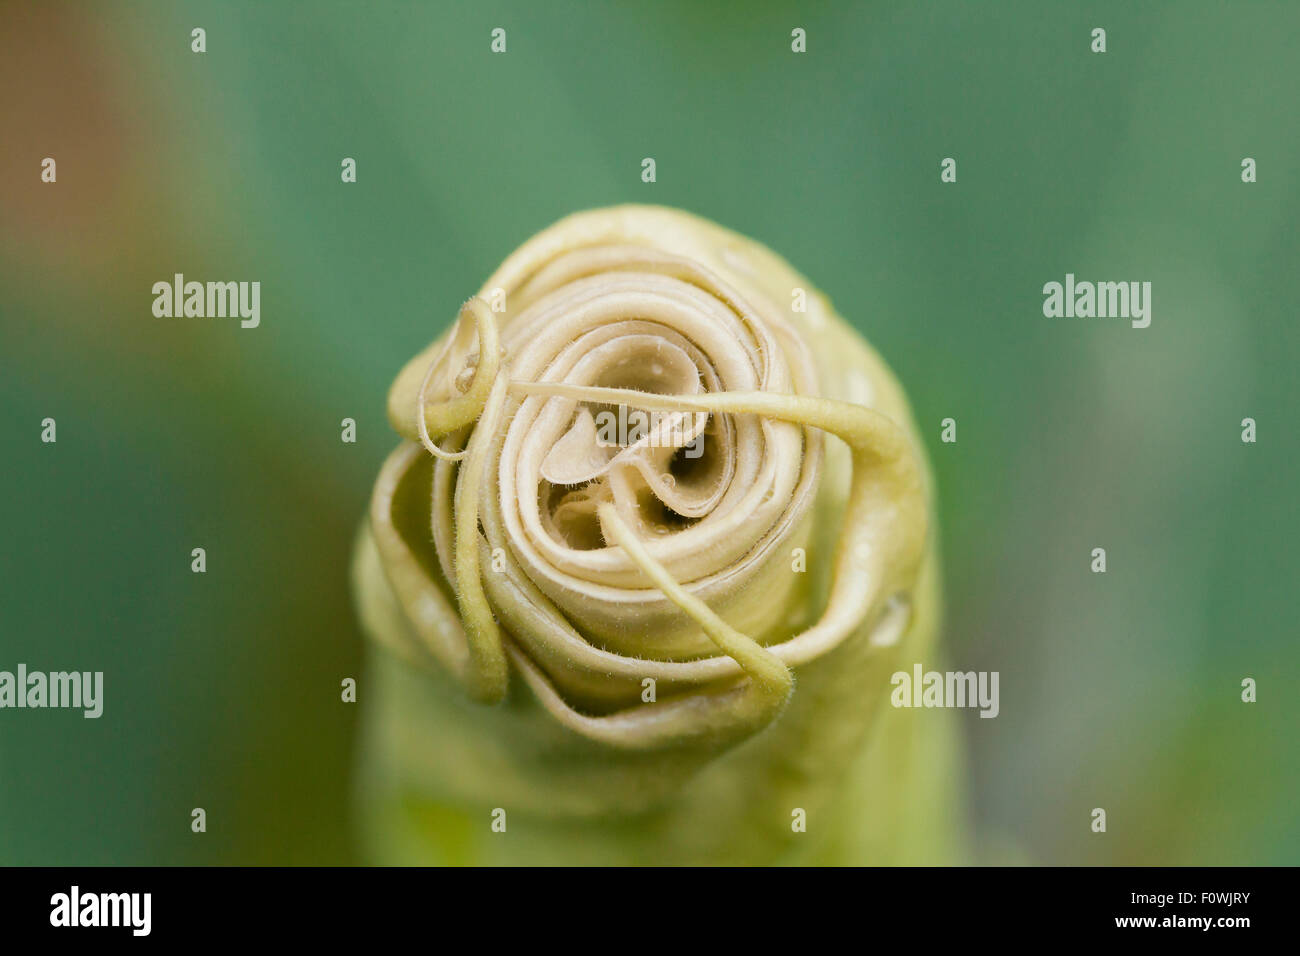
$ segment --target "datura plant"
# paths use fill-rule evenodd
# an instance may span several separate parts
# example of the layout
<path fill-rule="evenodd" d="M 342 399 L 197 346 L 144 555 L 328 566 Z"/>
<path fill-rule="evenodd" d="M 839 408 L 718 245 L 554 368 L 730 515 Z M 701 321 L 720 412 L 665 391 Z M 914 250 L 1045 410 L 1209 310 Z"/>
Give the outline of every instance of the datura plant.
<path fill-rule="evenodd" d="M 371 646 L 363 682 L 358 805 L 363 844 L 375 862 L 498 864 L 952 863 L 962 855 L 955 738 L 945 713 L 891 708 L 890 675 L 936 654 L 938 592 L 929 471 L 903 392 L 883 362 L 804 278 L 767 248 L 705 220 L 664 208 L 625 206 L 576 214 L 541 232 L 506 259 L 443 335 L 402 369 L 388 395 L 388 416 L 402 441 L 381 468 L 353 562 L 356 599 Z M 863 302 L 853 309 L 865 326 L 871 314 Z"/>

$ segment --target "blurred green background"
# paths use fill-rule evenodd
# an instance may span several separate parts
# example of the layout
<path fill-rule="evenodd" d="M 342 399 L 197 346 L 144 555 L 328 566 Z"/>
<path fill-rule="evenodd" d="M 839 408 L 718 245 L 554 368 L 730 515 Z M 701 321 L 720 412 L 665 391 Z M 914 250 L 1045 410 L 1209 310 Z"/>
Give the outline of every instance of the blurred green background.
<path fill-rule="evenodd" d="M 1295 3 L 1039 4 L 443 4 L 115 3 L 0 5 L 0 518 L 0 668 L 104 670 L 106 706 L 97 722 L 68 711 L 0 711 L 0 863 L 319 863 L 355 861 L 347 808 L 356 708 L 339 702 L 339 681 L 363 666 L 346 580 L 350 545 L 380 461 L 395 441 L 384 420 L 384 391 L 400 365 L 444 328 L 463 299 L 526 237 L 573 210 L 632 200 L 684 207 L 765 242 L 809 275 L 889 361 L 910 393 L 937 471 L 951 664 L 1001 672 L 1001 716 L 963 714 L 972 819 L 983 859 L 1055 863 L 1295 863 L 1300 849 L 1300 748 L 1296 747 L 1297 409 L 1298 7 Z M 1153 324 L 1043 318 L 1041 286 L 1069 272 L 1083 279 L 1152 281 Z M 235 320 L 155 319 L 150 286 L 179 272 L 195 280 L 260 280 L 262 326 L 243 331 Z M 1091 548 L 1107 548 L 1109 573 L 1089 573 Z M 957 418 L 959 443 L 939 443 L 939 421 Z M 1089 811 L 1106 807 L 1110 832 L 1091 834 Z M 1259 681 L 1259 703 L 1240 703 L 1242 677 Z M 957 184 L 939 183 L 941 158 L 958 160 Z M 190 808 L 207 809 L 208 833 L 190 833 Z M 207 548 L 208 573 L 190 573 L 191 548 Z M 1259 444 L 1239 441 L 1244 416 L 1258 420 Z M 507 29 L 508 53 L 489 53 L 489 32 Z M 340 183 L 341 158 L 357 159 L 358 183 Z M 1090 30 L 1105 27 L 1109 52 L 1090 53 Z M 357 419 L 358 443 L 340 442 L 341 418 Z M 57 159 L 57 184 L 39 182 L 43 157 Z M 45 416 L 58 420 L 57 445 L 38 439 Z M 790 52 L 792 28 L 807 29 L 808 53 Z M 207 30 L 207 53 L 190 52 L 191 28 Z M 1258 184 L 1240 182 L 1245 156 L 1258 161 Z M 640 182 L 645 156 L 657 159 L 658 182 Z"/>

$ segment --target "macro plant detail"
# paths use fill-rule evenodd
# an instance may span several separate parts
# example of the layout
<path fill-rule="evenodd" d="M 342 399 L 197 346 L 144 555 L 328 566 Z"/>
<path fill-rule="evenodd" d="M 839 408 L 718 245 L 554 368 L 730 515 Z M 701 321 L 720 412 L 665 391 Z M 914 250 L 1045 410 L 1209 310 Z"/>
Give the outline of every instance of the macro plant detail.
<path fill-rule="evenodd" d="M 374 649 L 362 746 L 361 819 L 372 856 L 403 862 L 653 862 L 888 861 L 906 847 L 916 856 L 951 859 L 960 841 L 953 824 L 924 820 L 955 788 L 946 717 L 918 726 L 883 706 L 896 665 L 934 648 L 938 604 L 928 468 L 901 388 L 878 356 L 788 264 L 752 240 L 685 213 L 658 207 L 624 206 L 572 215 L 522 245 L 464 306 L 452 328 L 402 369 L 388 395 L 389 421 L 403 440 L 382 467 L 353 563 L 357 604 Z M 630 410 L 646 425 L 609 440 L 600 422 L 628 420 Z M 497 809 L 510 824 L 489 831 L 487 813 Z M 903 812 L 907 802 L 920 802 L 928 813 Z"/>

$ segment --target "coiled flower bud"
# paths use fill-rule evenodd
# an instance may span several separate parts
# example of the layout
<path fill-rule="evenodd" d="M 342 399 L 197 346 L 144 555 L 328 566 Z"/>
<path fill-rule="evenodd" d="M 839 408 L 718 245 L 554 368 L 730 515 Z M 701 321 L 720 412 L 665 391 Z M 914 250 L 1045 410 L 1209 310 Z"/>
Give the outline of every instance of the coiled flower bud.
<path fill-rule="evenodd" d="M 574 215 L 526 242 L 465 305 L 451 330 L 403 368 L 389 394 L 389 419 L 404 440 L 382 467 L 353 573 L 364 625 L 376 644 L 362 781 L 372 850 L 384 859 L 538 862 L 763 862 L 799 853 L 793 816 L 832 806 L 866 768 L 901 647 L 924 648 L 934 630 L 935 578 L 927 547 L 928 475 L 902 392 L 882 362 L 803 278 L 765 248 L 697 217 L 659 207 L 620 207 Z M 805 839 L 804 858 L 825 858 L 828 837 L 864 831 L 839 823 Z M 488 811 L 501 811 L 513 836 L 487 845 Z"/>

